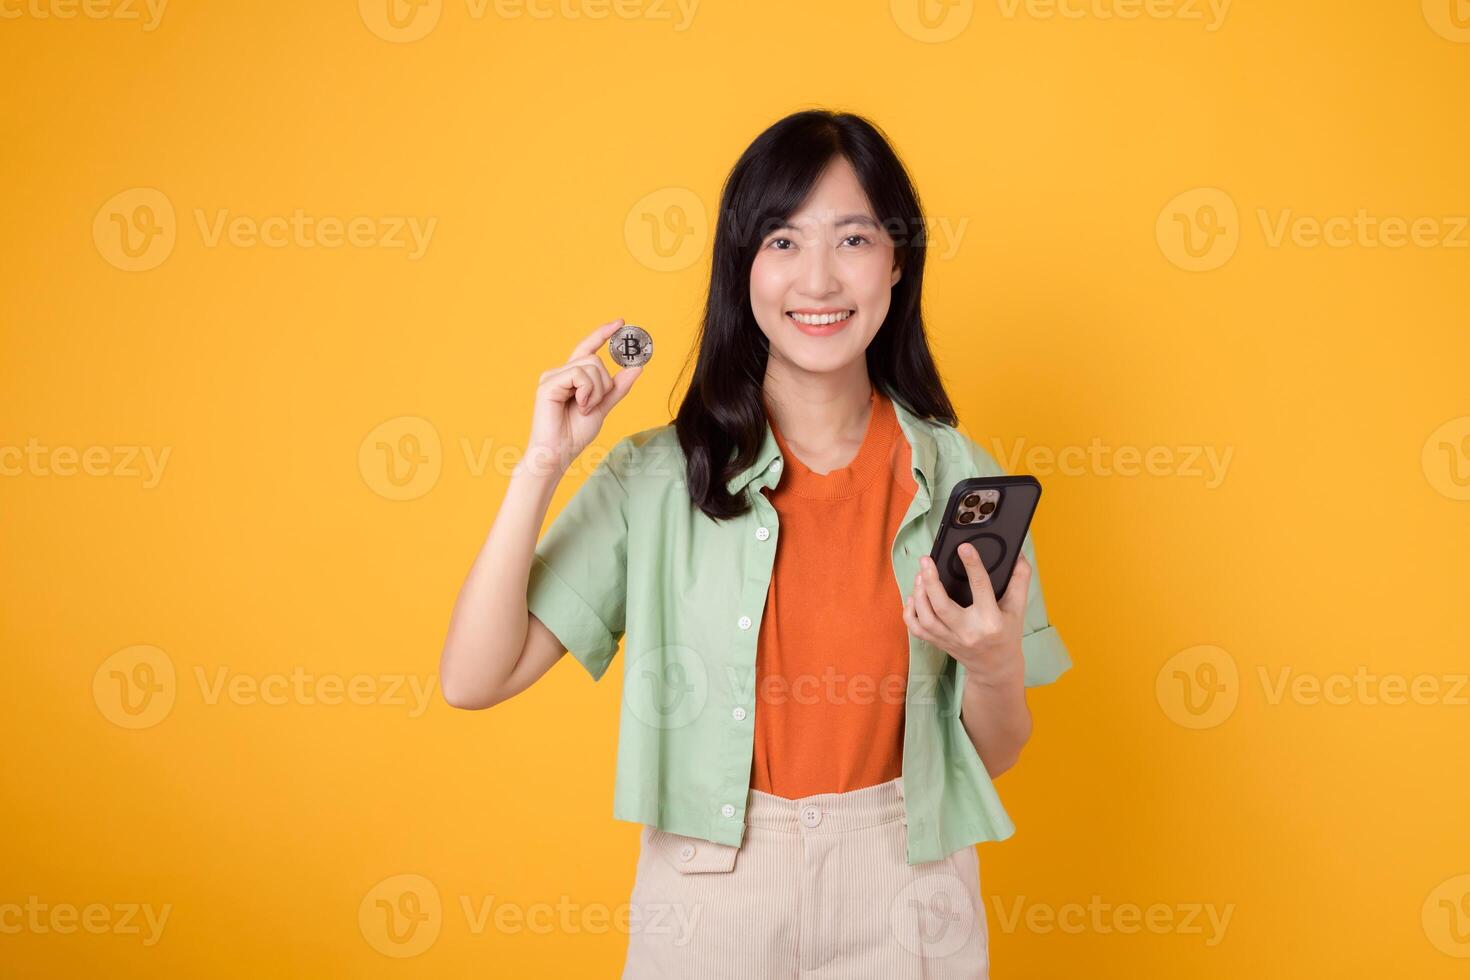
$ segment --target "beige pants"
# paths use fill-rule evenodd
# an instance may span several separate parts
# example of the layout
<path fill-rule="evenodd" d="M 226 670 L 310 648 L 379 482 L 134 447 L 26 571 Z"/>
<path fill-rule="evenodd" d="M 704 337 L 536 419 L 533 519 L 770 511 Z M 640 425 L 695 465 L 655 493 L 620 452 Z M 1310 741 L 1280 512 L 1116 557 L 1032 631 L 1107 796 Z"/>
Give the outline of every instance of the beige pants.
<path fill-rule="evenodd" d="M 750 789 L 743 842 L 738 848 L 644 826 L 631 904 L 629 945 L 622 980 L 836 980 L 848 978 L 911 980 L 988 978 L 987 922 L 980 896 L 976 849 L 965 847 L 938 861 L 907 865 L 902 777 L 846 793 L 815 794 L 795 801 Z"/>

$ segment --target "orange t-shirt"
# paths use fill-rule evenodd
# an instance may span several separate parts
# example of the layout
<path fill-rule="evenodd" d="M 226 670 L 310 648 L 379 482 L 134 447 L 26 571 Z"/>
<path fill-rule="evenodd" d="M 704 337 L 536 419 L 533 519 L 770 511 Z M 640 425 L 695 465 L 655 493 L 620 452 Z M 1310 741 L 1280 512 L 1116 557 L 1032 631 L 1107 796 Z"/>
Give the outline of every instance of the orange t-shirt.
<path fill-rule="evenodd" d="M 773 574 L 758 637 L 752 787 L 787 798 L 858 789 L 901 776 L 905 695 L 909 664 L 909 635 L 902 616 L 902 597 L 893 570 L 891 546 L 917 488 L 910 470 L 910 450 L 890 400 L 874 388 L 868 430 L 851 464 L 822 475 L 809 470 L 792 452 L 772 420 L 771 428 L 785 460 L 777 487 L 763 488 L 778 514 L 779 532 Z"/>

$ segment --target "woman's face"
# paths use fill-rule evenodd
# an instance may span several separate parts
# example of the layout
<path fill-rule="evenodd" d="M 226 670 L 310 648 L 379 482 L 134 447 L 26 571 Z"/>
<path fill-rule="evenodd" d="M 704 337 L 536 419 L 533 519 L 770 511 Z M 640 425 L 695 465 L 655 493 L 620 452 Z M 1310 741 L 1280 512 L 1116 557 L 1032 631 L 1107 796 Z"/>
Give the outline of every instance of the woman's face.
<path fill-rule="evenodd" d="M 867 346 L 884 321 L 889 307 L 891 289 L 901 275 L 894 261 L 894 243 L 877 220 L 848 160 L 839 155 L 827 166 L 803 205 L 780 227 L 766 230 L 751 270 L 750 295 L 754 318 L 769 340 L 772 357 L 784 359 L 805 372 L 831 373 L 863 358 Z"/>

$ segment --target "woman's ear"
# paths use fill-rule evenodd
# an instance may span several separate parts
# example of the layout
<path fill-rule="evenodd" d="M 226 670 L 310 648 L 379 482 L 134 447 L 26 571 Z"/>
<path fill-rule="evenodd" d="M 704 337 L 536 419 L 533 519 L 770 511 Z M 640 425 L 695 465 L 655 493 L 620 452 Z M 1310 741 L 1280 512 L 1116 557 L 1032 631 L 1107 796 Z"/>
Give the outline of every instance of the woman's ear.
<path fill-rule="evenodd" d="M 899 263 L 895 261 L 891 277 L 890 288 L 898 283 L 901 277 L 901 267 Z"/>

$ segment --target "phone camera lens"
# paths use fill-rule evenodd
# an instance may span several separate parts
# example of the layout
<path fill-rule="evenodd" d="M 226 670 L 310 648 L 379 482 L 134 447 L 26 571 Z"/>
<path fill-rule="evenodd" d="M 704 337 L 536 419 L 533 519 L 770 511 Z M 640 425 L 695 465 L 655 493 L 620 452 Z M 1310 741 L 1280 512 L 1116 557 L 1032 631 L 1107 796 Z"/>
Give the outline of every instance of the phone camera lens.
<path fill-rule="evenodd" d="M 967 511 L 958 514 L 957 522 L 962 525 L 971 523 L 974 519 L 974 515 Z"/>
<path fill-rule="evenodd" d="M 987 516 L 995 510 L 996 506 L 994 502 L 990 501 L 987 501 L 979 506 L 979 510 L 982 516 Z"/>
<path fill-rule="evenodd" d="M 979 498 L 978 494 L 971 493 L 964 498 L 962 503 L 965 508 L 975 508 L 979 502 Z"/>

